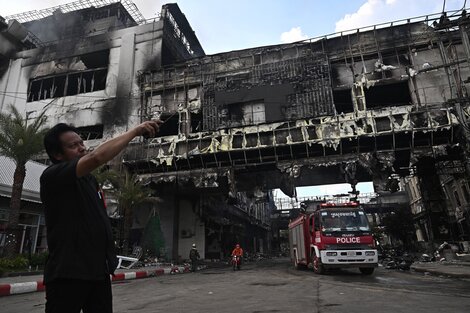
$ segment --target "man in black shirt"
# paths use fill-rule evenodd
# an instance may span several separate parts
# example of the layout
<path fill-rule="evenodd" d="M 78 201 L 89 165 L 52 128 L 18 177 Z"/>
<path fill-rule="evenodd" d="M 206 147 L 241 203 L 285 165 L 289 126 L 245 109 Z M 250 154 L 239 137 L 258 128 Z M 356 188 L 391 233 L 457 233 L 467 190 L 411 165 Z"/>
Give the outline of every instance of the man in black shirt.
<path fill-rule="evenodd" d="M 122 151 L 133 138 L 143 135 L 154 137 L 159 128 L 160 121 L 147 121 L 120 135 L 103 143 L 93 151 L 88 154 L 81 138 L 74 127 L 61 123 L 51 128 L 44 138 L 44 145 L 53 164 L 44 171 L 40 179 L 40 192 L 45 211 L 49 255 L 44 272 L 44 282 L 46 286 L 46 313 L 60 313 L 98 312 L 103 313 L 112 312 L 112 297 L 110 275 L 114 273 L 117 263 L 110 223 L 104 205 L 103 199 L 96 180 L 90 173 L 95 169 L 109 161 Z"/>

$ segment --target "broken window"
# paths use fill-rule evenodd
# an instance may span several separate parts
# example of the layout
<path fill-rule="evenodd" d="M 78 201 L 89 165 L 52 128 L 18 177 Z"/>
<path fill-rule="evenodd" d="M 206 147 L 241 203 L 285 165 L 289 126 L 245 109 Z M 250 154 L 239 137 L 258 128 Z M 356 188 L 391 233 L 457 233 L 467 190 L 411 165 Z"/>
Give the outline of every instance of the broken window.
<path fill-rule="evenodd" d="M 365 95 L 366 101 L 366 105 L 368 109 L 383 107 L 394 106 L 408 105 L 412 103 L 407 80 L 402 82 L 394 83 L 393 84 L 379 85 L 372 86 L 368 88 L 364 88 Z"/>
<path fill-rule="evenodd" d="M 341 89 L 339 90 L 333 90 L 333 99 L 336 111 L 338 114 L 345 113 L 349 113 L 354 112 L 354 110 L 351 91 L 350 89 Z"/>
<path fill-rule="evenodd" d="M 233 126 L 240 125 L 252 125 L 266 122 L 265 115 L 265 106 L 263 100 L 254 101 L 243 103 L 236 103 L 230 105 L 230 118 Z"/>
<path fill-rule="evenodd" d="M 88 70 L 77 73 L 72 73 L 64 75 L 63 74 L 51 77 L 30 80 L 28 96 L 28 102 L 73 95 L 101 90 L 104 90 L 106 85 L 107 69 L 99 69 L 95 70 Z"/>
<path fill-rule="evenodd" d="M 190 132 L 193 133 L 197 132 L 201 132 L 203 128 L 203 119 L 202 112 L 198 112 L 200 113 L 192 113 L 190 114 L 191 122 L 191 128 Z"/>
<path fill-rule="evenodd" d="M 79 87 L 81 79 L 81 75 L 79 74 L 71 74 L 68 76 L 67 89 L 67 95 L 75 95 L 79 93 Z"/>
<path fill-rule="evenodd" d="M 107 67 L 109 63 L 109 51 L 107 50 L 101 50 L 103 51 L 99 51 L 85 54 L 79 56 L 80 60 L 84 63 L 87 68 L 90 69 L 94 68 L 95 69 L 100 68 Z"/>
<path fill-rule="evenodd" d="M 52 97 L 60 97 L 64 96 L 66 80 L 66 75 L 60 75 L 56 77 L 54 77 L 54 83 Z"/>
<path fill-rule="evenodd" d="M 30 80 L 28 94 L 28 102 L 73 95 L 101 90 L 105 90 L 108 69 L 109 57 L 109 50 L 86 54 L 78 57 L 80 62 L 84 64 L 87 69 L 77 72 L 77 71 L 66 74 L 59 74 L 51 76 L 47 76 Z"/>
<path fill-rule="evenodd" d="M 66 79 L 66 75 L 59 75 L 57 76 L 31 80 L 30 85 L 30 90 L 28 96 L 28 102 L 57 97 L 60 97 L 64 95 L 64 91 Z"/>
<path fill-rule="evenodd" d="M 389 131 L 391 130 L 391 126 L 390 119 L 387 117 L 379 117 L 375 118 L 376 127 L 376 131 L 379 132 Z"/>
<path fill-rule="evenodd" d="M 164 122 L 164 123 L 160 125 L 159 132 L 157 133 L 157 137 L 169 136 L 174 135 L 178 135 L 179 125 L 179 116 L 178 114 L 170 113 L 162 113 L 160 117 L 160 120 Z"/>
<path fill-rule="evenodd" d="M 99 139 L 103 138 L 103 130 L 104 128 L 102 124 L 98 124 L 100 125 L 87 126 L 83 127 L 78 127 L 76 128 L 78 133 L 84 141 L 85 140 L 90 140 Z"/>

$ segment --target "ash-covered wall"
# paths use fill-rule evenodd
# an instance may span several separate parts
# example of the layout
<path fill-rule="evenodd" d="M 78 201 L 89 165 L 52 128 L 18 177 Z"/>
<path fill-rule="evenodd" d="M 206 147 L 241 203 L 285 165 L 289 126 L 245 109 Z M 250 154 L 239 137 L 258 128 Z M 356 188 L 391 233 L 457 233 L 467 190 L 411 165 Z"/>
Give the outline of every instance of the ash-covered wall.
<path fill-rule="evenodd" d="M 34 33 L 40 42 L 41 46 L 25 48 L 20 46 L 15 54 L 9 54 L 10 67 L 0 78 L 0 90 L 4 91 L 0 96 L 0 107 L 5 110 L 9 104 L 13 104 L 21 112 L 30 117 L 36 116 L 45 109 L 49 126 L 59 122 L 71 123 L 84 131 L 84 137 L 90 139 L 87 144 L 92 147 L 100 143 L 102 138 L 108 138 L 140 122 L 146 116 L 142 114 L 137 72 L 141 71 L 161 68 L 163 61 L 182 60 L 189 57 L 188 44 L 172 35 L 178 28 L 177 22 L 184 18 L 169 9 L 167 14 L 177 16 L 171 22 L 166 18 L 138 24 L 124 6 L 126 1 L 98 7 L 85 7 L 73 11 L 67 6 L 43 13 L 49 15 L 38 19 L 28 20 L 22 24 L 24 28 Z M 21 19 L 29 19 L 29 15 L 21 14 L 14 17 Z M 174 38 L 171 42 L 163 44 L 164 38 Z M 83 4 L 73 2 L 72 8 Z M 186 54 L 176 53 L 180 50 L 185 50 Z M 171 33 L 164 36 L 164 29 Z M 199 53 L 203 53 L 202 48 L 196 49 Z"/>

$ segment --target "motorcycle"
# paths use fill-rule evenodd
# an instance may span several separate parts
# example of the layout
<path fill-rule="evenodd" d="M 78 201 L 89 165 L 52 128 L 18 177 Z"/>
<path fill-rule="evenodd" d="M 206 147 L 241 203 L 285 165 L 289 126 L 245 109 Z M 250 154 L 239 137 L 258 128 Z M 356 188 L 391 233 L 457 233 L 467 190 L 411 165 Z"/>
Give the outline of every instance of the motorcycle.
<path fill-rule="evenodd" d="M 231 260 L 234 272 L 236 270 L 240 270 L 241 266 L 241 257 L 236 255 L 233 255 L 232 258 L 232 262 Z"/>

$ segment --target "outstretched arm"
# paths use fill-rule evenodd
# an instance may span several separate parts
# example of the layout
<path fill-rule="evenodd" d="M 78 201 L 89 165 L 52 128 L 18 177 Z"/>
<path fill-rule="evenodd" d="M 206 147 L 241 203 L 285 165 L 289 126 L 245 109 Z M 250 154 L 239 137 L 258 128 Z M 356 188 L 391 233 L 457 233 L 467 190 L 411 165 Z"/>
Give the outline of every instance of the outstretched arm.
<path fill-rule="evenodd" d="M 161 121 L 147 121 L 139 125 L 122 134 L 103 143 L 94 150 L 81 158 L 77 163 L 76 172 L 77 177 L 85 176 L 95 169 L 109 161 L 121 152 L 134 137 L 145 135 L 150 137 L 154 137 L 158 131 Z"/>

